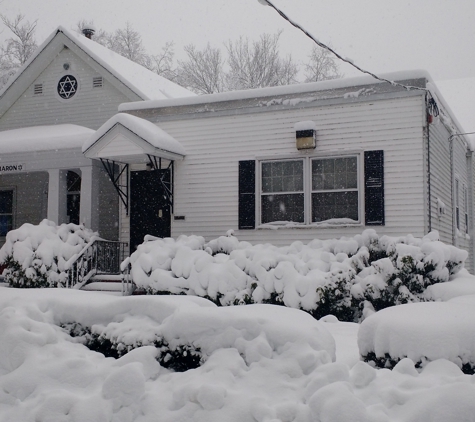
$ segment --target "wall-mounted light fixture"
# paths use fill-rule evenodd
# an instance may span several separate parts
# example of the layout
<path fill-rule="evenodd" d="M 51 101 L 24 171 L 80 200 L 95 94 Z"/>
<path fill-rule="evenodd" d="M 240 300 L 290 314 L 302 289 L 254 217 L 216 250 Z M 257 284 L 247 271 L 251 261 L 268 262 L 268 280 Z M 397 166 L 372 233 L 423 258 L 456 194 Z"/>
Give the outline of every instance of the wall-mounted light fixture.
<path fill-rule="evenodd" d="M 303 121 L 295 124 L 294 128 L 296 133 L 296 146 L 298 150 L 307 149 L 312 149 L 316 148 L 316 126 L 315 122 L 311 121 Z"/>

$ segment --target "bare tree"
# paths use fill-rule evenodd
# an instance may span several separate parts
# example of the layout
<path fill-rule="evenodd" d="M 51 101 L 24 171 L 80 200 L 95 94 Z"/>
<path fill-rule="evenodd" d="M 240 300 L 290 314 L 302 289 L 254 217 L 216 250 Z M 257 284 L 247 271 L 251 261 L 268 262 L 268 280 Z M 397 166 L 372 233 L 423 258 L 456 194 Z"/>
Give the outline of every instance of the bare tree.
<path fill-rule="evenodd" d="M 281 58 L 279 51 L 279 40 L 281 31 L 276 34 L 263 34 L 258 41 L 250 42 L 248 38 L 241 37 L 236 42 L 229 41 L 226 45 L 228 56 L 228 64 L 230 69 L 227 75 L 227 87 L 230 89 L 248 89 L 282 85 L 296 82 L 296 76 L 298 72 L 298 67 L 293 61 L 290 55 L 285 58 Z"/>
<path fill-rule="evenodd" d="M 117 29 L 109 40 L 110 45 L 107 47 L 132 61 L 140 64 L 145 67 L 150 68 L 151 66 L 151 61 L 150 57 L 146 52 L 142 44 L 141 35 L 135 30 L 129 22 L 127 22 L 125 28 Z"/>
<path fill-rule="evenodd" d="M 159 54 L 150 56 L 151 64 L 151 70 L 152 70 L 159 75 L 164 77 L 170 80 L 176 80 L 176 71 L 173 67 L 174 55 L 174 42 L 167 42 Z"/>
<path fill-rule="evenodd" d="M 32 22 L 24 21 L 26 15 L 19 14 L 12 20 L 0 14 L 0 17 L 6 27 L 12 32 L 13 36 L 7 39 L 4 44 L 0 48 L 0 89 L 8 80 L 28 59 L 37 47 L 35 36 L 37 21 Z"/>
<path fill-rule="evenodd" d="M 325 80 L 341 78 L 342 76 L 339 71 L 336 61 L 329 51 L 318 46 L 314 45 L 310 54 L 308 63 L 304 63 L 305 73 L 305 82 L 313 82 Z"/>
<path fill-rule="evenodd" d="M 200 51 L 192 44 L 183 47 L 188 57 L 188 61 L 179 61 L 178 64 L 176 82 L 185 87 L 199 94 L 209 94 L 223 91 L 223 79 L 224 75 L 223 70 L 223 61 L 221 52 L 218 48 L 213 48 L 208 44 L 205 49 Z"/>

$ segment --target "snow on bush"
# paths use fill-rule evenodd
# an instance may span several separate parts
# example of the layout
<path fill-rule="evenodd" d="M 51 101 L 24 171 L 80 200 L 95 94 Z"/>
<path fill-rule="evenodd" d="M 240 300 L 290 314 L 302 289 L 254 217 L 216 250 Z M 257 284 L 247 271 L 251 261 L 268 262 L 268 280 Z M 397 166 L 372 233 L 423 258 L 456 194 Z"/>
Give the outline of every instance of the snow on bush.
<path fill-rule="evenodd" d="M 283 307 L 260 305 L 222 308 L 204 299 L 192 296 L 139 296 L 119 297 L 67 289 L 44 289 L 36 290 L 0 288 L 0 421 L 134 422 L 162 420 L 172 422 L 184 421 L 229 422 L 366 422 L 475 421 L 475 384 L 473 376 L 464 375 L 456 364 L 445 359 L 438 359 L 417 370 L 409 358 L 402 359 L 392 370 L 378 370 L 357 359 L 334 361 L 334 343 L 327 331 L 332 332 L 343 356 L 356 349 L 356 338 L 347 332 L 355 333 L 356 324 L 339 322 L 333 317 L 324 318 L 329 322 L 316 321 L 304 312 Z M 171 351 L 173 344 L 199 347 L 204 358 L 198 367 L 181 372 L 168 369 L 162 365 L 161 351 L 150 344 L 157 334 L 166 339 Z M 119 344 L 138 346 L 116 359 L 89 349 L 82 343 L 83 339 L 71 337 L 63 327 L 74 322 Z"/>
<path fill-rule="evenodd" d="M 410 236 L 398 237 L 378 236 L 374 230 L 366 230 L 360 235 L 349 238 L 322 240 L 316 239 L 305 245 L 300 241 L 286 247 L 278 247 L 267 244 L 252 245 L 246 242 L 240 242 L 230 233 L 206 243 L 202 236 L 180 236 L 175 240 L 170 238 L 162 239 L 147 237 L 142 245 L 123 264 L 123 268 L 130 264 L 131 277 L 136 285 L 151 294 L 180 294 L 195 295 L 207 298 L 219 305 L 262 303 L 278 304 L 306 311 L 317 318 L 332 314 L 345 321 L 358 321 L 368 313 L 394 305 L 425 300 L 424 293 L 428 286 L 446 281 L 463 267 L 467 252 L 438 241 L 438 232 L 433 232 L 421 239 Z"/>
<path fill-rule="evenodd" d="M 474 300 L 470 303 L 448 302 L 416 303 L 385 309 L 372 315 L 362 323 L 358 334 L 358 343 L 360 354 L 365 361 L 382 368 L 392 368 L 402 360 L 408 358 L 419 367 L 424 367 L 427 363 L 444 358 L 454 363 L 466 373 L 475 374 L 475 315 Z"/>
<path fill-rule="evenodd" d="M 81 251 L 97 234 L 81 225 L 65 224 L 58 226 L 52 221 L 44 220 L 38 225 L 25 224 L 18 228 L 7 233 L 6 242 L 0 250 L 0 264 L 6 267 L 3 273 L 6 281 L 13 287 L 65 287 L 67 280 L 67 270 L 69 265 L 68 261 Z"/>

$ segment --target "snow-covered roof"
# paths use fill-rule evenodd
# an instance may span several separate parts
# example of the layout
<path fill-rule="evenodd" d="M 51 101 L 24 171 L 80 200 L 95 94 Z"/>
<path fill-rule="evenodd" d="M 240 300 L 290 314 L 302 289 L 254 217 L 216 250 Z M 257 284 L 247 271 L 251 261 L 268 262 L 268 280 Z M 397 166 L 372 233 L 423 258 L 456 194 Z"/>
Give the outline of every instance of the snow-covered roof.
<path fill-rule="evenodd" d="M 9 89 L 20 76 L 28 67 L 46 48 L 58 34 L 62 34 L 94 60 L 118 79 L 142 99 L 147 100 L 162 100 L 172 98 L 195 96 L 195 94 L 180 86 L 128 59 L 89 39 L 82 35 L 68 30 L 60 25 L 41 45 L 18 72 L 15 76 L 11 78 L 6 85 L 0 92 L 0 96 Z"/>
<path fill-rule="evenodd" d="M 86 157 L 91 158 L 109 158 L 127 162 L 136 162 L 133 157 L 135 155 L 140 156 L 143 162 L 142 158 L 148 154 L 169 159 L 178 159 L 183 158 L 186 154 L 184 147 L 174 138 L 156 125 L 148 121 L 135 116 L 123 113 L 118 113 L 103 124 L 83 145 L 82 149 Z M 132 150 L 130 146 L 126 147 L 129 151 L 133 150 L 137 152 L 129 152 L 129 157 L 116 155 L 126 151 L 123 147 L 128 144 L 133 145 Z M 124 128 L 128 133 L 120 135 L 113 133 L 113 130 L 118 127 Z M 107 146 L 111 156 L 104 156 L 100 154 Z M 121 148 L 118 148 L 114 143 L 121 143 Z"/>
<path fill-rule="evenodd" d="M 0 132 L 0 153 L 4 154 L 24 152 L 58 150 L 63 149 L 80 148 L 84 143 L 94 132 L 94 130 L 81 126 L 70 124 L 62 124 L 60 125 L 37 126 L 10 130 Z"/>
<path fill-rule="evenodd" d="M 280 105 L 296 106 L 303 103 L 325 99 L 342 99 L 350 101 L 355 101 L 360 97 L 376 94 L 385 94 L 398 90 L 405 90 L 400 86 L 394 86 L 368 75 L 357 77 L 345 78 L 309 83 L 297 84 L 203 95 L 193 97 L 123 103 L 119 107 L 119 111 L 135 111 L 173 107 L 184 107 L 188 106 L 200 112 L 208 111 L 216 112 L 219 106 L 211 104 L 223 103 L 232 108 L 229 104 L 233 102 L 241 109 L 245 107 L 237 102 L 247 100 L 248 106 L 255 99 L 254 106 L 262 107 Z M 451 106 L 458 103 L 458 98 L 450 97 L 450 103 L 448 103 L 428 72 L 424 70 L 412 70 L 410 71 L 401 71 L 378 75 L 383 79 L 389 81 L 415 85 L 411 91 L 419 90 L 422 96 L 427 90 L 434 97 L 441 113 L 441 119 L 452 134 L 465 132 Z M 469 138 L 464 136 L 467 146 L 473 149 Z M 471 117 L 474 123 L 475 117 Z M 457 112 L 459 108 L 456 104 Z M 475 116 L 472 112 L 470 116 Z"/>
<path fill-rule="evenodd" d="M 119 111 L 140 110 L 154 108 L 191 105 L 206 104 L 228 101 L 233 101 L 293 94 L 304 93 L 315 91 L 335 90 L 337 89 L 384 83 L 369 76 L 363 76 L 359 77 L 345 78 L 308 83 L 296 84 L 256 89 L 233 91 L 198 96 L 185 98 L 178 98 L 166 100 L 156 100 L 136 102 L 124 103 L 119 106 Z M 432 79 L 427 71 L 423 70 L 416 70 L 412 71 L 403 71 L 390 73 L 381 75 L 381 77 L 392 81 L 412 80 L 424 78 L 430 81 Z M 358 91 L 354 91 L 354 96 L 358 96 Z"/>

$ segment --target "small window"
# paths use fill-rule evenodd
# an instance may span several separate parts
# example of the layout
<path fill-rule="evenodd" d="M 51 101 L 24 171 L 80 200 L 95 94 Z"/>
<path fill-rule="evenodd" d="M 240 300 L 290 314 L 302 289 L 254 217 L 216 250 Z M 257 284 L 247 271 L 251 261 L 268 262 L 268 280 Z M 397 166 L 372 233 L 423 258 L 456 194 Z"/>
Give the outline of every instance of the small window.
<path fill-rule="evenodd" d="M 93 88 L 99 88 L 103 87 L 103 80 L 102 76 L 98 76 L 93 78 Z"/>
<path fill-rule="evenodd" d="M 0 237 L 5 237 L 8 232 L 13 229 L 13 194 L 13 190 L 0 190 Z"/>
<path fill-rule="evenodd" d="M 81 177 L 76 173 L 72 171 L 67 171 L 67 215 L 70 223 L 79 224 L 80 220 L 80 201 L 81 181 Z"/>
<path fill-rule="evenodd" d="M 34 95 L 39 95 L 43 94 L 43 85 L 41 84 L 35 84 L 34 87 Z"/>
<path fill-rule="evenodd" d="M 468 234 L 469 230 L 468 208 L 468 193 L 467 189 L 465 185 L 463 185 L 463 195 L 464 205 L 465 229 L 465 233 Z"/>

